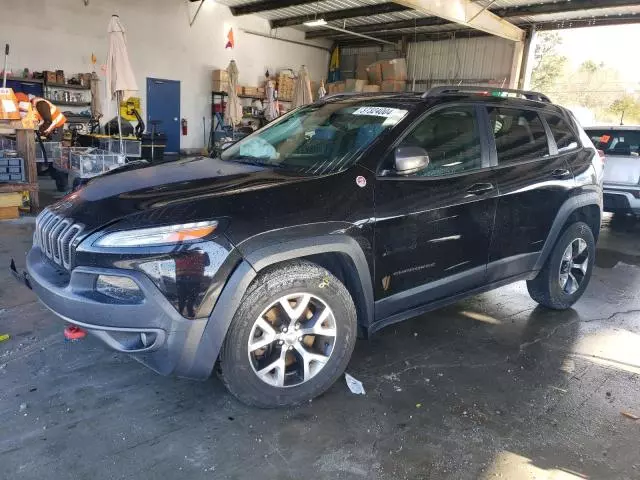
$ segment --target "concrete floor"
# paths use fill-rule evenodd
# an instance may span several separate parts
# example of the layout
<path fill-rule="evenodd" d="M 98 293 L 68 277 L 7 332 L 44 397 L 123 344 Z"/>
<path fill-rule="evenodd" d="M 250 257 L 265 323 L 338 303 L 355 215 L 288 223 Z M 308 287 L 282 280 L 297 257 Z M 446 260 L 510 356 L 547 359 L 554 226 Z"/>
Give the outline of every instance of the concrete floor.
<path fill-rule="evenodd" d="M 640 224 L 632 220 L 607 217 L 599 248 L 597 266 L 587 293 L 572 311 L 552 312 L 535 307 L 522 283 L 506 287 L 387 329 L 369 341 L 360 341 L 347 371 L 364 383 L 366 396 L 353 396 L 341 379 L 324 396 L 301 408 L 270 411 L 251 410 L 235 401 L 216 379 L 201 383 L 157 376 L 128 357 L 108 351 L 95 338 L 72 344 L 63 342 L 62 324 L 36 301 L 32 293 L 11 283 L 5 270 L 0 271 L 0 333 L 11 334 L 10 340 L 0 343 L 0 479 L 175 479 L 439 479 L 503 478 L 507 479 L 640 478 L 639 424 L 620 412 L 640 413 Z M 31 223 L 1 223 L 0 228 L 0 265 L 7 265 L 10 255 L 22 259 L 31 242 Z"/>

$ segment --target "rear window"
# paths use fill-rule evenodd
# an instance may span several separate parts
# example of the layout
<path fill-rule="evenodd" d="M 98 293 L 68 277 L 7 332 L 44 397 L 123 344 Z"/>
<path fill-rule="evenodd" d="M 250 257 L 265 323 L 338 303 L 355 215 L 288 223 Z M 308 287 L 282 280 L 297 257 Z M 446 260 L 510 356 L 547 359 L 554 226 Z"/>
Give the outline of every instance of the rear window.
<path fill-rule="evenodd" d="M 570 150 L 575 149 L 579 147 L 578 139 L 575 133 L 567 122 L 560 117 L 553 115 L 545 115 L 545 118 L 550 128 L 556 143 L 559 153 Z"/>
<path fill-rule="evenodd" d="M 499 108 L 489 107 L 488 111 L 492 128 L 494 133 L 498 160 L 498 164 L 508 164 L 545 157 L 550 155 L 547 135 L 542 122 L 537 113 L 533 111 L 507 108 Z"/>
<path fill-rule="evenodd" d="M 636 155 L 640 154 L 640 131 L 607 129 L 585 129 L 588 135 L 596 148 L 602 150 L 605 154 L 614 155 Z"/>

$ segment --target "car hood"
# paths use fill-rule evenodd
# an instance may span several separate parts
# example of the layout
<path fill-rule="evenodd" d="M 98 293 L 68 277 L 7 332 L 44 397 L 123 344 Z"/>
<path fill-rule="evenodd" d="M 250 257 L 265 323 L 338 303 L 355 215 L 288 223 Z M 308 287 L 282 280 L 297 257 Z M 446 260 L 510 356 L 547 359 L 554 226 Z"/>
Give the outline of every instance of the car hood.
<path fill-rule="evenodd" d="M 205 220 L 225 213 L 216 211 L 216 197 L 225 197 L 237 193 L 276 187 L 280 185 L 303 181 L 309 178 L 282 171 L 264 167 L 225 161 L 218 159 L 202 157 L 146 167 L 136 163 L 95 179 L 79 190 L 65 197 L 50 209 L 83 225 L 88 233 L 115 221 L 124 219 L 135 226 Z"/>

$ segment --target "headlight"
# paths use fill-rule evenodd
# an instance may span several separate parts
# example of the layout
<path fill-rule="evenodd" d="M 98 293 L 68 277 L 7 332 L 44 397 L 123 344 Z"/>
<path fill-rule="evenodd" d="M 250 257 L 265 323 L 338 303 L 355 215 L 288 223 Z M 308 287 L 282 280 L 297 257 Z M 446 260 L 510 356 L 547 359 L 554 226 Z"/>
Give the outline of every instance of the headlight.
<path fill-rule="evenodd" d="M 208 222 L 201 222 L 159 227 L 129 230 L 110 233 L 98 239 L 94 244 L 95 246 L 112 248 L 125 247 L 137 247 L 152 246 L 166 244 L 172 244 L 201 239 L 213 233 L 217 229 L 218 222 L 214 221 Z"/>

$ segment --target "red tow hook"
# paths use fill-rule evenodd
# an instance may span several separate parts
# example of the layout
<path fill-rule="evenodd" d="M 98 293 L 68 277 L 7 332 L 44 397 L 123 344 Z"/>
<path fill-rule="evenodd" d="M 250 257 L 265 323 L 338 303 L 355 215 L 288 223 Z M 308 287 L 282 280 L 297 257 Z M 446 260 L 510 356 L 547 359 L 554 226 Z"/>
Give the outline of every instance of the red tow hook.
<path fill-rule="evenodd" d="M 64 334 L 65 340 L 70 341 L 77 341 L 85 338 L 87 334 L 86 330 L 74 325 L 68 325 L 64 330 Z"/>

